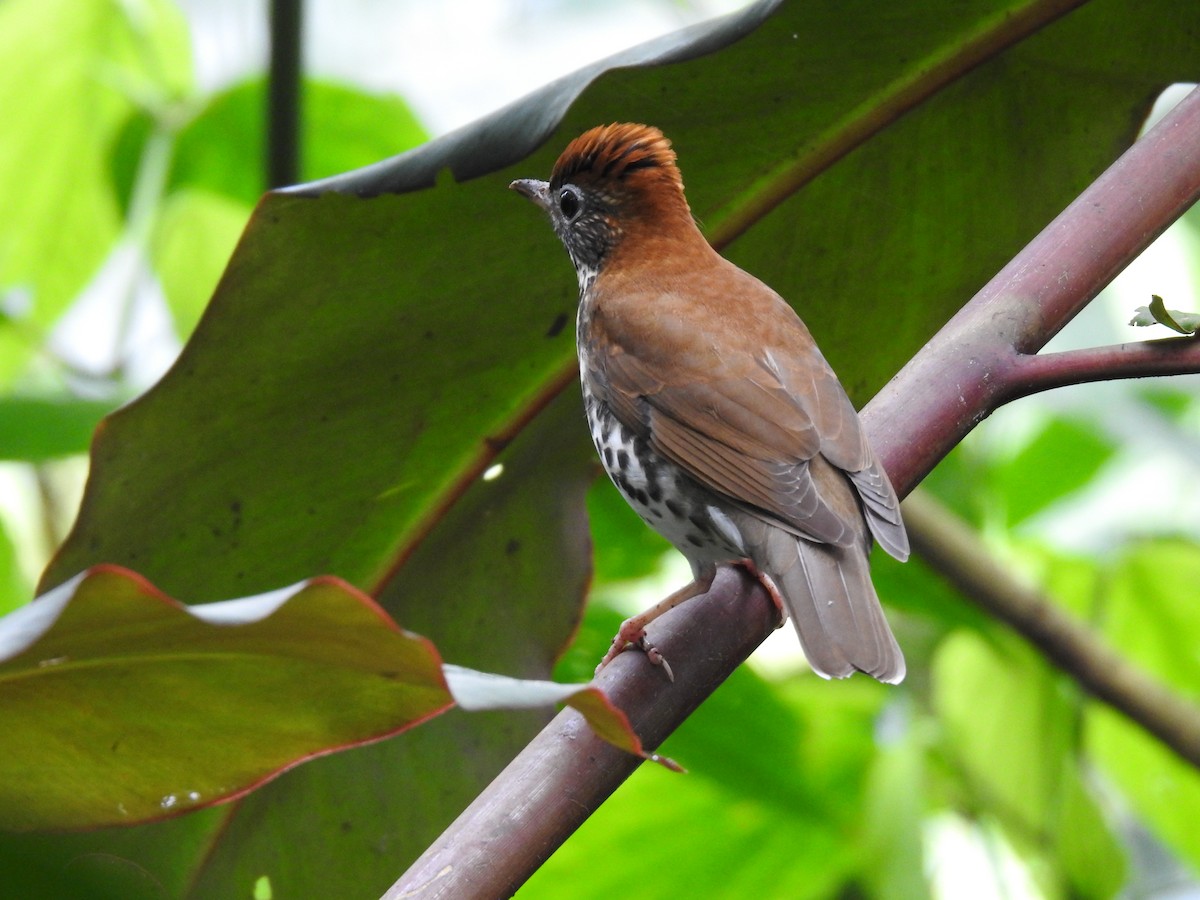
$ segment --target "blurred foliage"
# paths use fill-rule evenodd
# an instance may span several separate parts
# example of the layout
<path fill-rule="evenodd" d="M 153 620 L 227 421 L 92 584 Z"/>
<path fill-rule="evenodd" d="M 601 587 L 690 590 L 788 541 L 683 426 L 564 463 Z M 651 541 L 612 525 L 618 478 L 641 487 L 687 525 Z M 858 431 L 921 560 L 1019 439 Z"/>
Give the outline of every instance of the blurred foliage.
<path fill-rule="evenodd" d="M 209 600 L 237 590 L 239 572 L 263 584 L 337 568 L 389 598 L 390 610 L 417 630 L 459 629 L 444 643 L 498 665 L 544 672 L 576 622 L 584 537 L 573 531 L 589 464 L 581 417 L 568 394 L 500 457 L 507 471 L 496 483 L 472 481 L 446 524 L 404 557 L 489 440 L 569 357 L 574 281 L 548 230 L 500 189 L 513 171 L 396 199 L 268 197 L 238 245 L 259 192 L 261 79 L 208 98 L 194 95 L 182 18 L 161 0 L 12 0 L 0 5 L 0 192 L 7 204 L 0 230 L 0 455 L 36 463 L 86 449 L 92 424 L 129 390 L 119 364 L 100 400 L 75 397 L 70 365 L 51 356 L 45 336 L 121 242 L 134 242 L 154 275 L 179 336 L 191 334 L 237 245 L 239 255 L 186 360 L 226 373 L 181 390 L 187 372 L 105 425 L 125 455 L 98 506 L 121 511 L 91 535 L 180 581 L 175 593 Z M 520 896 L 606 897 L 647 886 L 659 897 L 918 897 L 946 887 L 929 874 L 931 823 L 948 812 L 969 823 L 979 844 L 1002 839 L 1046 897 L 1109 897 L 1155 879 L 1126 861 L 1143 830 L 1193 873 L 1200 867 L 1200 778 L 1129 723 L 1097 704 L 915 560 L 904 567 L 876 555 L 876 579 L 911 663 L 903 688 L 740 670 L 662 749 L 692 770 L 685 778 L 646 766 L 546 864 Z M 793 297 L 856 297 L 854 304 L 820 304 L 808 318 L 856 397 L 863 400 L 994 269 L 1119 150 L 1141 105 L 1197 24 L 1181 6 L 1116 4 L 1080 13 L 935 98 L 816 182 L 731 248 L 731 255 Z M 399 740 L 310 763 L 239 804 L 123 831 L 0 837 L 0 876 L 28 896 L 247 896 L 261 876 L 289 895 L 366 896 L 386 885 L 538 726 L 541 718 L 491 714 L 477 730 L 450 715 Z M 683 66 L 609 73 L 570 110 L 566 124 L 519 171 L 543 175 L 565 136 L 594 121 L 644 115 L 677 137 L 696 211 L 712 226 L 741 198 L 749 174 L 770 172 L 806 128 L 815 133 L 896 74 L 893 67 L 954 42 L 958 20 L 941 9 L 852 17 L 825 4 L 792 4 L 758 34 L 770 53 L 749 42 Z M 1150 534 L 1138 522 L 1103 556 L 1066 555 L 1039 538 L 1038 522 L 1091 490 L 1121 461 L 1123 446 L 1096 418 L 1044 415 L 1019 440 L 976 433 L 934 472 L 927 485 L 994 540 L 997 551 L 1140 665 L 1199 701 L 1200 548 L 1188 538 Z M 403 102 L 336 85 L 311 84 L 304 177 L 317 178 L 375 162 L 424 139 Z M 612 596 L 657 571 L 665 548 L 602 481 L 588 494 L 597 581 Z M 557 665 L 559 677 L 584 678 L 621 617 L 597 605 Z M 1195 396 L 1162 381 L 1139 394 L 1186 441 L 1194 441 Z M 826 86 L 795 113 L 777 88 L 784 70 Z M 9 606 L 23 591 L 10 542 L 0 527 L 0 587 Z M 471 377 L 470 410 L 436 373 L 449 361 Z M 1085 64 L 1099 34 L 1115 45 L 1102 80 Z M 985 21 L 999 3 L 955 4 L 964 21 Z M 155 519 L 193 494 L 206 513 Z M 759 128 L 730 165 L 728 132 Z M 839 40 L 886 48 L 866 65 Z M 231 504 L 259 488 L 276 491 L 263 506 Z M 92 561 L 80 540 L 59 575 Z M 551 621 L 537 614 L 539 590 L 560 603 Z M 455 624 L 455 590 L 476 600 Z M 862 328 L 887 317 L 890 342 Z M 443 255 L 402 254 L 423 240 Z M 997 871 L 974 872 L 974 883 L 1004 880 Z M 546 510 L 561 541 L 544 541 Z M 406 362 L 429 377 L 397 377 Z"/>

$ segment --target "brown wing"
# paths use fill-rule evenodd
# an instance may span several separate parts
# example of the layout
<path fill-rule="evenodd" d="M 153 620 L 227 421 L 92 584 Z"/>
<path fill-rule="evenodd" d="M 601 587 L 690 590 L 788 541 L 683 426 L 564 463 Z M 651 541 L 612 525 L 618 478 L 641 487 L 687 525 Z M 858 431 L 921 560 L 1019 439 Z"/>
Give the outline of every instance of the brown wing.
<path fill-rule="evenodd" d="M 802 322 L 780 297 L 760 282 L 723 260 L 716 272 L 672 280 L 673 292 L 631 292 L 627 284 L 598 292 L 588 327 L 593 339 L 587 362 L 597 391 L 624 424 L 648 437 L 652 446 L 710 488 L 750 507 L 791 531 L 814 540 L 845 546 L 862 540 L 862 522 L 838 513 L 822 491 L 822 479 L 849 477 L 861 496 L 871 529 L 889 553 L 907 555 L 907 545 L 895 494 L 866 442 L 856 411 Z M 739 297 L 738 308 L 731 310 L 728 296 Z"/>

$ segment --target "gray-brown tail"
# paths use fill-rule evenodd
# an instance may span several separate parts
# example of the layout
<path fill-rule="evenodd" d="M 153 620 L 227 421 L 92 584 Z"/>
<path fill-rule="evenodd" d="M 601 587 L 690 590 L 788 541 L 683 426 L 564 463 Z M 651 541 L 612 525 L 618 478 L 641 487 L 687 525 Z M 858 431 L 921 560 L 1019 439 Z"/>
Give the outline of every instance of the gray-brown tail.
<path fill-rule="evenodd" d="M 860 670 L 885 683 L 902 682 L 906 671 L 903 655 L 887 622 L 871 580 L 866 548 L 856 545 L 846 547 L 809 542 L 780 528 L 767 526 L 753 556 L 761 572 L 773 580 L 791 616 L 805 654 L 814 671 L 827 678 L 844 678 Z"/>

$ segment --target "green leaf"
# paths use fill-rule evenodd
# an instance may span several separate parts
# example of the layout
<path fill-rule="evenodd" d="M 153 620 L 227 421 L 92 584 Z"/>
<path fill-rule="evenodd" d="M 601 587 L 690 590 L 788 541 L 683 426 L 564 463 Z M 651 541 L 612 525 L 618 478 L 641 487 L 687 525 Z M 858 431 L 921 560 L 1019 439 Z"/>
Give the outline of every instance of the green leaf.
<path fill-rule="evenodd" d="M 1161 324 L 1183 335 L 1194 335 L 1200 326 L 1200 315 L 1193 313 L 1175 310 L 1168 310 L 1161 296 L 1153 294 L 1149 307 L 1143 306 L 1135 308 L 1135 314 L 1128 324 L 1135 326 L 1147 326 L 1155 324 Z"/>
<path fill-rule="evenodd" d="M 1004 506 L 1005 520 L 1010 526 L 1018 525 L 1089 484 L 1105 464 L 1114 456 L 1114 444 L 1087 423 L 1054 417 L 1047 423 L 1019 453 L 996 466 L 988 481 Z"/>
<path fill-rule="evenodd" d="M 4 522 L 0 518 L 0 615 L 3 615 L 26 604 L 30 599 L 32 586 L 28 584 L 22 574 L 16 551 Z"/>
<path fill-rule="evenodd" d="M 1124 880 L 1124 859 L 1093 798 L 1087 792 L 1075 750 L 1075 728 L 1078 700 L 1061 685 L 1062 676 L 1054 672 L 1025 645 L 1009 639 L 997 648 L 975 635 L 961 632 L 944 643 L 934 665 L 934 704 L 946 733 L 947 752 L 958 775 L 969 808 L 984 810 L 1001 822 L 1010 841 L 1033 861 L 1052 890 L 1078 896 L 1104 897 Z"/>
<path fill-rule="evenodd" d="M 1064 778 L 1062 802 L 1059 824 L 1054 833 L 1052 849 L 1061 863 L 1067 881 L 1071 887 L 1071 897 L 1110 898 L 1118 895 L 1126 880 L 1125 850 L 1110 827 L 1094 797 L 1089 794 L 1079 777 Z"/>
<path fill-rule="evenodd" d="M 595 548 L 596 580 L 601 584 L 645 577 L 655 572 L 660 568 L 664 555 L 672 551 L 671 545 L 643 522 L 619 493 L 607 477 L 599 477 L 588 495 L 588 515 Z"/>
<path fill-rule="evenodd" d="M 1152 380 L 1145 387 L 1138 391 L 1139 398 L 1156 410 L 1173 423 L 1178 423 L 1185 413 L 1190 410 L 1195 402 L 1194 392 L 1171 387 L 1170 383 L 1157 382 Z"/>
<path fill-rule="evenodd" d="M 1009 821 L 1027 829 L 1040 830 L 1048 823 L 1062 774 L 1063 764 L 1071 748 L 1073 710 L 1053 684 L 1054 678 L 1024 645 L 1008 640 L 1002 655 L 978 636 L 963 632 L 944 641 L 934 666 L 934 704 L 944 726 L 951 754 L 974 792 L 988 800 L 988 805 L 1005 811 Z"/>
<path fill-rule="evenodd" d="M 85 400 L 69 397 L 0 396 L 0 459 L 39 462 L 86 452 L 97 424 L 104 415 L 112 411 L 116 404 L 112 402 Z"/>
<path fill-rule="evenodd" d="M 261 596 L 188 608 L 160 594 L 133 573 L 114 567 L 97 567 L 0 621 L 0 682 L 4 685 L 9 743 L 0 765 L 0 828 L 19 831 L 138 823 L 229 800 L 305 758 L 398 733 L 439 713 L 453 702 L 466 710 L 527 709 L 565 703 L 580 711 L 600 736 L 624 750 L 676 767 L 667 759 L 646 754 L 626 718 L 595 686 L 508 678 L 442 663 L 430 642 L 398 628 L 367 597 L 331 578 Z"/>
<path fill-rule="evenodd" d="M 125 4 L 101 0 L 11 0 L 0 5 L 0 108 L 4 110 L 5 135 L 0 144 L 0 194 L 6 201 L 0 224 L 0 293 L 13 287 L 27 293 L 32 305 L 24 315 L 39 331 L 50 325 L 93 275 L 117 237 L 122 223 L 117 198 L 113 195 L 103 152 L 140 99 L 172 97 L 186 91 L 190 81 L 190 51 L 179 10 L 164 0 Z M 25 363 L 34 347 L 25 332 L 0 327 L 0 385 L 7 384 Z"/>
<path fill-rule="evenodd" d="M 1143 543 L 1118 563 L 1104 594 L 1104 633 L 1109 642 L 1154 675 L 1200 705 L 1200 661 L 1194 649 L 1200 645 L 1200 609 L 1195 602 L 1196 585 L 1200 583 L 1200 546 L 1192 542 L 1166 540 Z M 1193 867 L 1200 866 L 1200 836 L 1195 827 L 1195 810 L 1200 808 L 1200 774 L 1124 718 L 1097 705 L 1089 711 L 1087 723 L 1088 746 L 1105 773 L 1118 785 L 1139 817 L 1168 845 Z"/>
<path fill-rule="evenodd" d="M 169 599 L 129 571 L 103 566 L 74 579 L 3 620 L 0 643 L 0 681 L 4 686 L 7 745 L 0 763 L 0 827 L 10 830 L 89 827 L 133 823 L 227 800 L 303 759 L 335 748 L 391 735 L 447 709 L 451 702 L 436 652 L 427 640 L 399 629 L 368 599 L 335 579 L 317 579 L 298 588 L 265 596 L 190 608 Z"/>
<path fill-rule="evenodd" d="M 925 877 L 924 838 L 924 821 L 926 803 L 925 746 L 914 729 L 907 733 L 886 743 L 877 754 L 867 778 L 864 837 L 869 849 L 864 855 L 867 862 L 865 877 L 871 888 L 870 895 L 885 900 L 915 900 L 930 894 Z M 893 718 L 900 718 L 896 709 Z"/>

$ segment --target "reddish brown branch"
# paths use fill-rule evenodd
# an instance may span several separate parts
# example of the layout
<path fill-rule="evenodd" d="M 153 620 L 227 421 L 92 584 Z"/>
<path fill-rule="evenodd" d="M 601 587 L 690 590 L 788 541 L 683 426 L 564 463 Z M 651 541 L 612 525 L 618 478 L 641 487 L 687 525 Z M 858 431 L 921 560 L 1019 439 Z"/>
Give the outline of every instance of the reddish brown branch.
<path fill-rule="evenodd" d="M 1037 355 L 1014 355 L 1006 374 L 1007 390 L 1004 396 L 1006 402 L 1052 388 L 1097 381 L 1200 373 L 1200 338 L 1180 337 Z"/>
<path fill-rule="evenodd" d="M 897 489 L 905 494 L 980 421 L 1013 396 L 1013 354 L 1034 355 L 1135 257 L 1200 196 L 1200 89 L 1196 89 L 1092 184 L 1000 272 L 887 384 L 862 412 L 874 445 Z"/>
<path fill-rule="evenodd" d="M 531 742 L 384 896 L 390 900 L 414 896 L 425 898 L 490 898 L 511 895 L 642 762 L 598 738 L 578 713 L 567 708 Z M 595 681 L 628 716 L 646 747 L 657 747 L 774 630 L 779 614 L 761 586 L 739 569 L 721 569 L 710 592 L 666 613 L 648 628 L 649 640 L 671 660 L 676 676 L 674 684 L 641 653 L 624 653 L 603 670 Z"/>

